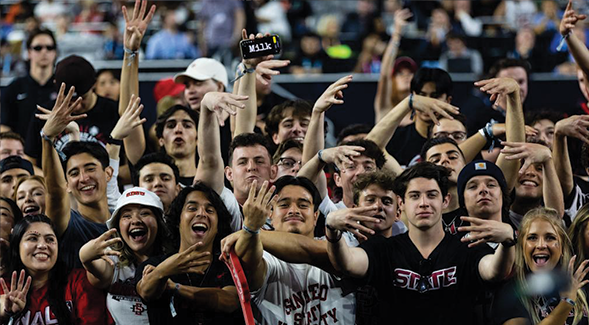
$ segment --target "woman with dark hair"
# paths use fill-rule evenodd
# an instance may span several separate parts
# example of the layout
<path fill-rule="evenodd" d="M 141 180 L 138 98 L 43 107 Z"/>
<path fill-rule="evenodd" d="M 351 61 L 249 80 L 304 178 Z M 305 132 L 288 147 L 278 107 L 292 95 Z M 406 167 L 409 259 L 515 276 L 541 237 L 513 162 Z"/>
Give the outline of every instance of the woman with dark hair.
<path fill-rule="evenodd" d="M 243 324 L 237 293 L 229 271 L 223 262 L 219 261 L 221 239 L 231 233 L 230 224 L 231 217 L 218 194 L 205 185 L 195 183 L 194 187 L 185 187 L 169 207 L 166 223 L 170 228 L 173 244 L 179 248 L 178 253 L 150 258 L 137 269 L 136 274 L 137 292 L 147 303 L 150 324 L 194 323 L 205 324 Z"/>
<path fill-rule="evenodd" d="M 49 218 L 44 215 L 33 215 L 25 217 L 16 224 L 13 230 L 10 241 L 10 261 L 12 277 L 10 286 L 5 279 L 1 279 L 0 297 L 4 307 L 0 309 L 0 324 L 12 323 L 17 324 L 30 321 L 48 324 L 106 324 L 106 312 L 104 294 L 89 283 L 83 269 L 67 270 L 64 263 L 58 259 L 58 244 L 55 227 Z M 17 272 L 21 273 L 17 284 Z"/>
<path fill-rule="evenodd" d="M 588 310 L 586 295 L 582 287 L 589 281 L 584 279 L 589 269 L 587 267 L 589 260 L 584 260 L 576 268 L 572 244 L 563 227 L 559 216 L 556 210 L 549 208 L 535 208 L 526 213 L 520 225 L 519 239 L 516 245 L 515 268 L 515 276 L 513 281 L 504 286 L 495 299 L 494 314 L 496 324 L 507 324 L 512 325 L 523 324 L 587 324 L 587 314 Z"/>
<path fill-rule="evenodd" d="M 4 197 L 0 197 L 0 277 L 6 276 L 9 268 L 9 263 L 8 259 L 9 251 L 9 238 L 14 226 L 23 216 L 16 203 L 12 200 Z"/>
<path fill-rule="evenodd" d="M 140 187 L 135 187 L 124 191 L 118 200 L 114 213 L 107 223 L 110 230 L 97 238 L 86 243 L 80 250 L 80 259 L 87 272 L 88 278 L 91 284 L 100 289 L 108 288 L 107 305 L 109 311 L 117 324 L 145 324 L 149 322 L 147 312 L 147 308 L 136 291 L 135 274 L 136 268 L 150 257 L 164 254 L 166 250 L 166 229 L 163 219 L 163 204 L 156 194 Z M 112 238 L 117 233 L 120 237 Z"/>

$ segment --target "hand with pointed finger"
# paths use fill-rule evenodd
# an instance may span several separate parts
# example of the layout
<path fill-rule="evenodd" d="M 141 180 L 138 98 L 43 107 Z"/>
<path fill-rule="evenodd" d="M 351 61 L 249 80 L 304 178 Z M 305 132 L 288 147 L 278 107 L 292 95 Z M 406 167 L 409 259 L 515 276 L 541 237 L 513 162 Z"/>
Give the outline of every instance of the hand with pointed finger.
<path fill-rule="evenodd" d="M 588 17 L 585 15 L 578 15 L 575 11 L 572 6 L 572 0 L 569 0 L 564 13 L 562 19 L 560 23 L 559 30 L 562 36 L 564 36 L 570 33 L 572 29 L 574 29 L 577 22 L 585 19 Z"/>
<path fill-rule="evenodd" d="M 437 116 L 443 116 L 449 119 L 454 119 L 451 114 L 455 114 L 455 115 L 459 113 L 459 108 L 443 101 L 437 99 L 424 96 L 417 95 L 413 95 L 413 102 L 412 107 L 416 110 L 420 112 L 428 115 L 433 122 L 437 125 L 439 125 L 439 122 Z"/>
<path fill-rule="evenodd" d="M 48 112 L 47 120 L 43 128 L 44 134 L 50 138 L 54 138 L 65 130 L 65 129 L 70 122 L 85 118 L 87 114 L 72 115 L 77 106 L 81 104 L 82 100 L 82 97 L 78 97 L 72 104 L 71 100 L 75 92 L 73 85 L 65 96 L 65 83 L 62 83 L 60 87 L 56 101 L 52 110 L 49 111 L 38 106 L 38 109 L 45 113 Z M 36 114 L 37 117 L 43 114 Z"/>
<path fill-rule="evenodd" d="M 512 227 L 508 224 L 501 222 L 472 217 L 461 216 L 461 220 L 469 222 L 470 226 L 463 226 L 458 228 L 458 232 L 467 232 L 469 233 L 460 240 L 463 242 L 470 242 L 468 247 L 473 247 L 487 242 L 496 243 L 502 243 L 510 240 L 514 240 Z"/>
<path fill-rule="evenodd" d="M 172 275 L 186 273 L 194 273 L 205 274 L 202 270 L 202 265 L 207 265 L 211 263 L 210 252 L 206 251 L 201 253 L 197 250 L 203 246 L 202 242 L 198 242 L 182 252 L 179 252 L 169 257 L 157 267 L 163 270 L 162 274 L 164 277 L 168 277 Z"/>
<path fill-rule="evenodd" d="M 577 297 L 577 292 L 583 288 L 589 281 L 585 279 L 587 274 L 589 270 L 587 267 L 589 263 L 589 260 L 584 260 L 575 271 L 574 267 L 577 256 L 575 255 L 570 259 L 568 267 L 568 271 L 570 278 L 570 282 L 567 290 L 561 293 L 561 297 L 565 298 L 565 297 L 575 301 Z"/>
<path fill-rule="evenodd" d="M 256 78 L 262 85 L 267 86 L 274 75 L 278 75 L 281 73 L 277 69 L 286 67 L 290 64 L 290 60 L 265 60 L 256 65 Z"/>
<path fill-rule="evenodd" d="M 491 95 L 490 100 L 493 104 L 494 108 L 500 107 L 505 109 L 506 107 L 505 101 L 507 96 L 521 92 L 519 85 L 514 79 L 510 78 L 493 78 L 491 79 L 481 80 L 474 83 L 475 86 L 479 87 L 480 91 L 484 92 Z"/>
<path fill-rule="evenodd" d="M 146 122 L 146 118 L 141 118 L 140 115 L 144 107 L 142 104 L 140 106 L 141 98 L 137 97 L 133 94 L 130 99 L 129 103 L 124 113 L 120 116 L 119 120 L 111 132 L 111 137 L 118 140 L 122 140 L 129 136 L 132 130 Z"/>
<path fill-rule="evenodd" d="M 152 5 L 146 16 L 147 0 L 136 0 L 133 11 L 131 16 L 129 16 L 127 9 L 124 5 L 122 9 L 123 16 L 125 20 L 124 41 L 124 47 L 132 51 L 138 51 L 140 47 L 142 39 L 148 26 L 152 19 L 156 10 L 156 6 Z"/>
<path fill-rule="evenodd" d="M 334 147 L 323 150 L 321 156 L 323 160 L 328 164 L 332 163 L 338 165 L 338 168 L 344 165 L 353 165 L 354 163 L 353 158 L 361 155 L 366 148 L 359 146 L 355 146 L 341 145 L 343 146 Z"/>
<path fill-rule="evenodd" d="M 552 151 L 546 146 L 538 143 L 516 142 L 510 142 L 502 141 L 501 143 L 504 147 L 501 151 L 505 156 L 506 159 L 511 160 L 525 160 L 519 172 L 521 174 L 525 173 L 528 167 L 534 164 L 543 164 L 551 159 L 552 159 Z"/>
<path fill-rule="evenodd" d="M 223 111 L 225 111 L 232 115 L 236 115 L 236 110 L 245 108 L 245 104 L 243 102 L 250 98 L 247 96 L 239 95 L 235 95 L 230 93 L 218 92 L 207 92 L 203 98 L 201 104 L 201 112 L 205 109 L 210 111 L 216 114 L 218 121 L 220 126 L 224 126 Z"/>
<path fill-rule="evenodd" d="M 28 291 L 31 285 L 32 280 L 31 276 L 26 277 L 26 282 L 25 279 L 25 269 L 21 270 L 21 271 L 17 282 L 17 272 L 14 271 L 11 278 L 10 289 L 8 287 L 4 279 L 0 277 L 0 283 L 3 293 L 1 297 L 4 304 L 0 309 L 0 318 L 7 318 L 7 312 L 13 314 L 17 313 L 23 310 L 26 304 Z"/>
<path fill-rule="evenodd" d="M 341 231 L 349 231 L 362 240 L 368 240 L 368 235 L 371 236 L 375 234 L 375 231 L 363 225 L 362 222 L 378 223 L 382 220 L 374 217 L 374 215 L 378 212 L 378 208 L 376 205 L 361 207 L 341 209 L 330 212 L 326 219 L 326 226 Z"/>
<path fill-rule="evenodd" d="M 108 262 L 112 266 L 114 266 L 114 262 L 108 258 L 109 255 L 114 256 L 119 256 L 121 255 L 120 251 L 106 248 L 111 248 L 116 245 L 122 245 L 122 239 L 119 237 L 114 237 L 117 235 L 117 231 L 114 227 L 105 232 L 100 236 L 94 239 L 89 241 L 80 248 L 79 254 L 80 260 L 83 264 L 91 262 L 97 259 L 105 258 L 103 259 Z"/>
<path fill-rule="evenodd" d="M 244 226 L 253 231 L 259 230 L 265 223 L 268 217 L 270 216 L 273 203 L 277 200 L 277 196 L 273 196 L 275 188 L 274 186 L 268 188 L 269 184 L 269 181 L 264 181 L 259 191 L 257 191 L 257 180 L 254 180 L 251 185 L 248 197 L 243 206 L 244 222 Z"/>
<path fill-rule="evenodd" d="M 555 128 L 555 137 L 564 136 L 578 139 L 588 144 L 589 144 L 589 115 L 574 115 L 567 118 L 561 120 L 556 123 Z"/>
<path fill-rule="evenodd" d="M 335 82 L 331 84 L 317 100 L 314 105 L 313 111 L 320 113 L 327 111 L 331 106 L 335 104 L 340 105 L 344 103 L 343 98 L 343 91 L 353 79 L 352 75 L 348 75 L 339 79 Z"/>

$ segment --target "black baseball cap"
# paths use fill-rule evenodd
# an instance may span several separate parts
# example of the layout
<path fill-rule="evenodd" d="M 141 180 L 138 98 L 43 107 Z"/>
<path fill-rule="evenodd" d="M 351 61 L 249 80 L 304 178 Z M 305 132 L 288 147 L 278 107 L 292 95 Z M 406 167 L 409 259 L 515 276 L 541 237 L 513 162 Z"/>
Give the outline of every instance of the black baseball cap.
<path fill-rule="evenodd" d="M 13 169 L 23 169 L 29 172 L 30 175 L 34 175 L 34 172 L 32 163 L 18 156 L 10 156 L 0 161 L 0 175 L 6 171 Z"/>
<path fill-rule="evenodd" d="M 79 56 L 74 55 L 70 55 L 59 62 L 56 67 L 54 79 L 56 89 L 59 89 L 62 83 L 66 83 L 66 95 L 72 85 L 75 87 L 75 92 L 74 97 L 81 96 L 89 92 L 96 82 L 96 72 L 92 65 L 85 59 Z"/>

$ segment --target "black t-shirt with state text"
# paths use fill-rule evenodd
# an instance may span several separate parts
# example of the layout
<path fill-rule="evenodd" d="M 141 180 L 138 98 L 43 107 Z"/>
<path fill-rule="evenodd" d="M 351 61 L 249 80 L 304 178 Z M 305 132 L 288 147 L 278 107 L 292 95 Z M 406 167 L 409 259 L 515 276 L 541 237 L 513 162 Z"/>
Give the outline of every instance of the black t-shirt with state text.
<path fill-rule="evenodd" d="M 146 302 L 150 324 L 155 325 L 188 324 L 244 324 L 241 308 L 231 313 L 213 312 L 202 307 L 181 297 L 169 290 L 165 290 L 160 297 L 152 301 Z M 213 256 L 211 265 L 203 275 L 192 273 L 182 273 L 171 276 L 170 279 L 176 283 L 193 287 L 208 288 L 221 288 L 234 285 L 234 283 L 229 270 L 223 262 L 219 261 L 219 252 Z M 174 254 L 168 254 L 149 258 L 137 268 L 135 275 L 135 282 L 138 283 L 143 276 L 143 270 L 148 265 L 157 266 Z M 174 296 L 174 309 L 177 314 L 174 318 L 170 307 L 172 298 Z"/>
<path fill-rule="evenodd" d="M 357 283 L 370 284 L 377 289 L 379 297 L 381 320 L 390 320 L 393 316 L 396 324 L 470 324 L 476 316 L 473 311 L 476 297 L 485 287 L 478 270 L 478 264 L 482 257 L 495 252 L 485 244 L 470 248 L 457 237 L 446 233 L 443 239 L 433 251 L 428 258 L 424 259 L 420 252 L 410 239 L 407 233 L 389 238 L 376 236 L 361 244 L 360 248 L 364 249 L 368 256 L 369 264 L 366 276 L 362 279 L 355 279 Z"/>

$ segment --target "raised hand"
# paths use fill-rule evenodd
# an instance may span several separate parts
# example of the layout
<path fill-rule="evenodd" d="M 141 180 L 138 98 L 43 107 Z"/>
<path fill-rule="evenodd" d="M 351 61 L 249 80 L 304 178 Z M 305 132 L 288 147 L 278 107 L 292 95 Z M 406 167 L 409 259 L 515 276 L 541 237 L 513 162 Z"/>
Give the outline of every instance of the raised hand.
<path fill-rule="evenodd" d="M 348 83 L 352 81 L 352 74 L 347 76 L 343 77 L 338 80 L 330 85 L 318 99 L 315 103 L 313 110 L 319 113 L 327 111 L 334 103 L 339 105 L 344 103 L 343 98 L 343 94 L 342 90 L 348 87 Z"/>
<path fill-rule="evenodd" d="M 513 235 L 513 230 L 509 224 L 492 220 L 488 220 L 479 218 L 461 216 L 461 220 L 469 222 L 471 226 L 463 226 L 458 228 L 458 232 L 467 232 L 469 233 L 460 240 L 463 242 L 470 242 L 468 247 L 473 247 L 487 242 L 500 243 L 510 240 L 514 240 Z"/>
<path fill-rule="evenodd" d="M 542 164 L 553 158 L 552 157 L 551 149 L 541 144 L 534 143 L 512 142 L 501 141 L 501 143 L 504 147 L 501 151 L 505 156 L 506 159 L 511 160 L 519 160 L 524 159 L 524 162 L 518 174 L 522 174 L 533 164 L 540 163 Z"/>
<path fill-rule="evenodd" d="M 20 275 L 17 283 L 17 272 L 15 271 L 13 272 L 11 280 L 10 291 L 4 279 L 0 278 L 0 284 L 2 288 L 4 294 L 2 295 L 5 305 L 0 310 L 0 315 L 5 316 L 9 316 L 4 313 L 8 312 L 13 314 L 22 311 L 25 307 L 27 298 L 27 294 L 31 284 L 32 280 L 31 276 L 27 277 L 25 283 L 25 271 L 24 269 L 20 271 Z"/>
<path fill-rule="evenodd" d="M 132 51 L 137 51 L 140 47 L 142 39 L 149 24 L 152 19 L 156 9 L 156 5 L 152 5 L 146 16 L 147 0 L 136 0 L 132 15 L 130 18 L 125 6 L 122 7 L 122 12 L 125 20 L 124 43 L 124 47 Z"/>
<path fill-rule="evenodd" d="M 454 119 L 450 114 L 459 114 L 459 108 L 440 100 L 424 96 L 413 95 L 413 101 L 412 107 L 417 110 L 428 115 L 435 124 L 438 125 L 440 124 L 436 115 L 440 115 L 445 117 L 449 119 Z"/>
<path fill-rule="evenodd" d="M 561 120 L 556 123 L 555 128 L 555 136 L 563 135 L 564 136 L 576 138 L 588 144 L 589 144 L 589 115 L 574 115 L 567 118 Z"/>
<path fill-rule="evenodd" d="M 492 130 L 493 136 L 498 137 L 505 135 L 506 131 L 506 127 L 505 123 L 497 123 L 492 125 Z M 525 126 L 525 132 L 526 136 L 533 137 L 537 136 L 538 134 L 538 130 L 530 126 L 526 125 Z"/>
<path fill-rule="evenodd" d="M 114 262 L 107 256 L 120 256 L 121 254 L 118 250 L 106 249 L 108 248 L 118 244 L 118 245 L 122 245 L 122 239 L 118 237 L 113 238 L 111 237 L 116 236 L 117 230 L 113 228 L 103 233 L 101 236 L 89 241 L 81 248 L 79 253 L 80 259 L 82 263 L 86 263 L 91 262 L 98 259 L 102 259 L 109 263 L 110 265 L 114 267 Z"/>
<path fill-rule="evenodd" d="M 236 115 L 236 108 L 244 109 L 246 104 L 242 103 L 250 97 L 246 96 L 240 95 L 235 95 L 230 93 L 214 92 L 208 92 L 203 98 L 201 104 L 201 109 L 207 109 L 216 114 L 218 121 L 220 126 L 224 126 L 223 111 L 225 111 L 232 115 Z"/>
<path fill-rule="evenodd" d="M 256 68 L 258 64 L 259 64 L 264 61 L 272 59 L 275 56 L 271 55 L 266 56 L 247 59 L 243 59 L 243 63 L 246 67 L 247 68 Z M 244 28 L 242 31 L 242 39 L 244 40 L 248 39 L 253 40 L 257 38 L 262 38 L 270 35 L 271 34 L 267 33 L 264 35 L 260 33 L 256 34 L 257 35 L 251 34 L 248 36 L 247 32 Z"/>
<path fill-rule="evenodd" d="M 569 0 L 562 19 L 560 23 L 559 29 L 560 33 L 564 36 L 570 33 L 575 26 L 577 22 L 585 19 L 588 17 L 585 15 L 580 15 L 576 14 L 576 13 L 572 7 L 572 0 Z"/>
<path fill-rule="evenodd" d="M 64 95 L 66 86 L 63 82 L 60 87 L 56 101 L 52 110 L 50 111 L 39 106 L 36 107 L 46 114 L 36 114 L 36 117 L 40 118 L 42 117 L 47 120 L 43 128 L 44 134 L 50 138 L 54 138 L 66 129 L 67 125 L 71 122 L 85 118 L 87 114 L 71 115 L 77 106 L 81 104 L 83 98 L 78 97 L 75 102 L 71 103 L 71 100 L 76 89 L 72 86 L 66 95 Z"/>
<path fill-rule="evenodd" d="M 570 299 L 574 301 L 577 296 L 577 292 L 585 285 L 589 282 L 589 280 L 584 279 L 589 271 L 587 267 L 589 260 L 583 261 L 575 271 L 574 267 L 577 256 L 575 255 L 570 259 L 568 267 L 568 271 L 571 281 L 567 290 L 561 293 L 561 297 Z"/>
<path fill-rule="evenodd" d="M 403 34 L 402 33 L 403 28 L 407 25 L 407 20 L 413 16 L 412 12 L 407 8 L 403 8 L 405 9 L 400 9 L 395 11 L 394 16 L 394 33 L 399 35 Z"/>
<path fill-rule="evenodd" d="M 243 207 L 244 221 L 244 226 L 245 226 L 254 231 L 259 230 L 265 223 L 268 217 L 270 216 L 272 204 L 276 201 L 277 197 L 273 195 L 275 189 L 274 185 L 268 189 L 269 184 L 268 181 L 264 181 L 259 191 L 257 191 L 257 180 L 254 180 L 251 185 L 248 197 Z"/>
<path fill-rule="evenodd" d="M 119 140 L 123 140 L 137 127 L 141 125 L 146 122 L 146 118 L 140 118 L 140 115 L 144 107 L 142 104 L 140 106 L 141 98 L 136 96 L 132 94 L 128 105 L 124 113 L 120 116 L 119 120 L 111 132 L 112 138 Z"/>
<path fill-rule="evenodd" d="M 365 148 L 360 146 L 351 146 L 344 145 L 325 149 L 321 152 L 321 156 L 323 160 L 327 163 L 332 163 L 340 166 L 343 164 L 354 164 L 353 158 L 361 155 Z"/>
<path fill-rule="evenodd" d="M 496 108 L 500 107 L 504 107 L 505 96 L 521 91 L 519 85 L 514 79 L 510 78 L 493 78 L 491 79 L 481 80 L 474 83 L 475 86 L 480 87 L 480 91 L 485 92 L 491 95 L 490 100 L 495 103 L 492 105 Z"/>
<path fill-rule="evenodd" d="M 326 219 L 326 226 L 341 231 L 349 231 L 362 240 L 366 240 L 369 238 L 364 234 L 374 235 L 375 233 L 373 230 L 361 224 L 363 222 L 368 222 L 379 223 L 381 220 L 372 216 L 378 212 L 378 208 L 375 204 L 371 206 L 341 209 L 330 212 Z"/>
<path fill-rule="evenodd" d="M 164 270 L 164 276 L 170 276 L 175 274 L 188 273 L 195 273 L 204 274 L 201 267 L 204 265 L 210 264 L 210 252 L 200 252 L 196 251 L 203 246 L 202 241 L 191 246 L 183 252 L 176 253 L 168 258 L 162 263 L 160 265 Z"/>
<path fill-rule="evenodd" d="M 290 64 L 290 60 L 265 60 L 256 65 L 256 77 L 259 82 L 264 85 L 268 85 L 269 81 L 273 75 L 278 75 L 281 73 L 274 69 L 286 67 Z"/>

